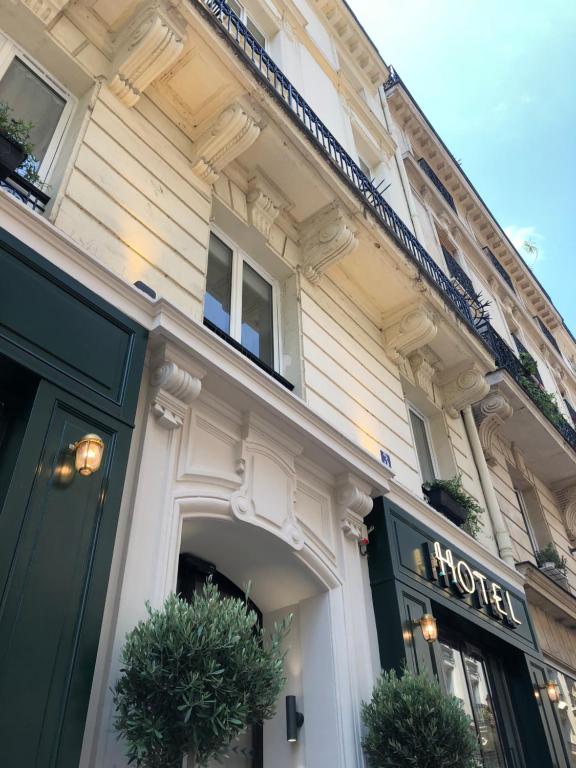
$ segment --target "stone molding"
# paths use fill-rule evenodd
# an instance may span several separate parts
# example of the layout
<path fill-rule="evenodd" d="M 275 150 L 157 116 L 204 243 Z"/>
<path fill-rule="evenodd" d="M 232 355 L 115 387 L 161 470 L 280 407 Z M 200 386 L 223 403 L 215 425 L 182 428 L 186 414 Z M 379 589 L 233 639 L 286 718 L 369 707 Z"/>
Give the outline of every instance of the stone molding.
<path fill-rule="evenodd" d="M 387 354 L 395 364 L 400 365 L 404 359 L 433 340 L 437 333 L 438 328 L 434 312 L 427 306 L 420 302 L 403 308 L 383 317 L 383 332 L 384 344 Z"/>
<path fill-rule="evenodd" d="M 152 412 L 161 426 L 169 430 L 180 428 L 183 423 L 190 405 L 200 395 L 204 371 L 194 366 L 187 366 L 188 370 L 171 358 L 165 349 L 161 356 L 152 366 L 150 380 L 152 389 L 151 406 Z"/>
<path fill-rule="evenodd" d="M 437 371 L 435 366 L 428 358 L 425 353 L 420 351 L 412 354 L 409 358 L 410 369 L 412 373 L 413 383 L 426 393 L 427 397 L 432 401 L 435 401 L 434 385 L 434 381 Z"/>
<path fill-rule="evenodd" d="M 22 4 L 27 8 L 41 21 L 46 25 L 50 24 L 56 17 L 68 4 L 71 0 L 21 0 Z"/>
<path fill-rule="evenodd" d="M 497 464 L 495 442 L 498 433 L 504 422 L 512 416 L 513 410 L 504 395 L 497 391 L 491 391 L 477 406 L 475 410 L 476 420 L 478 427 L 478 433 L 486 461 L 489 466 L 494 466 Z"/>
<path fill-rule="evenodd" d="M 303 273 L 312 283 L 316 283 L 330 266 L 352 253 L 358 245 L 357 233 L 350 218 L 346 214 L 338 203 L 334 202 L 319 211 L 304 222 L 302 226 L 300 243 L 303 256 Z"/>
<path fill-rule="evenodd" d="M 200 136 L 195 143 L 191 162 L 193 172 L 202 180 L 210 184 L 215 184 L 222 169 L 245 151 L 256 141 L 261 131 L 261 125 L 242 108 L 241 104 L 235 103 L 223 110 L 220 114 Z"/>
<path fill-rule="evenodd" d="M 363 519 L 372 510 L 373 502 L 371 495 L 372 487 L 349 472 L 338 478 L 335 495 L 335 499 L 340 515 L 340 527 L 345 538 L 356 542 L 366 537 L 366 532 Z"/>
<path fill-rule="evenodd" d="M 444 372 L 442 383 L 442 400 L 444 408 L 450 417 L 456 418 L 461 410 L 476 403 L 484 398 L 490 390 L 490 386 L 486 380 L 484 373 L 475 362 L 468 362 Z"/>
<path fill-rule="evenodd" d="M 272 227 L 281 210 L 287 207 L 287 202 L 272 186 L 260 172 L 249 180 L 247 195 L 247 204 L 248 220 L 268 241 Z"/>
<path fill-rule="evenodd" d="M 145 5 L 138 10 L 119 33 L 117 41 L 117 48 L 112 67 L 112 75 L 109 82 L 110 89 L 122 103 L 129 107 L 134 106 L 145 89 L 156 79 L 169 69 L 179 56 L 184 47 L 184 34 L 177 28 L 164 7 L 157 1 Z"/>
<path fill-rule="evenodd" d="M 567 535 L 569 539 L 571 546 L 576 546 L 576 485 L 574 485 L 563 489 L 555 491 L 556 500 L 563 515 L 563 520 Z"/>

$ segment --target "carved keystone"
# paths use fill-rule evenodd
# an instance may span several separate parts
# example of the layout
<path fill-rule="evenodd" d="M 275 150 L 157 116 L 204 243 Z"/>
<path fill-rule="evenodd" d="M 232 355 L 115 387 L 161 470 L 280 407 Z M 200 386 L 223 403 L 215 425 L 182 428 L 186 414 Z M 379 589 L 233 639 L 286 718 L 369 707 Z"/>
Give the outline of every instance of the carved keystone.
<path fill-rule="evenodd" d="M 494 466 L 497 462 L 495 456 L 495 439 L 498 432 L 506 420 L 512 416 L 513 410 L 506 398 L 499 391 L 491 391 L 477 406 L 475 410 L 476 420 L 478 427 L 478 434 L 486 460 L 489 466 Z"/>
<path fill-rule="evenodd" d="M 235 103 L 225 109 L 197 140 L 194 146 L 192 161 L 192 169 L 199 178 L 211 184 L 215 183 L 224 167 L 249 148 L 260 135 L 261 127 L 253 118 L 249 116 L 239 104 Z"/>
<path fill-rule="evenodd" d="M 336 501 L 340 514 L 340 526 L 346 539 L 358 541 L 365 537 L 364 517 L 372 510 L 373 501 L 370 495 L 372 489 L 368 484 L 349 473 L 340 476 L 336 489 Z"/>
<path fill-rule="evenodd" d="M 436 318 L 431 309 L 419 302 L 403 308 L 383 317 L 383 329 L 384 345 L 391 360 L 398 365 L 402 364 L 403 359 L 430 342 L 436 335 L 437 331 Z"/>
<path fill-rule="evenodd" d="M 110 90 L 128 107 L 134 106 L 145 89 L 174 63 L 182 51 L 184 43 L 184 35 L 176 27 L 164 8 L 156 3 L 150 3 L 139 9 L 120 32 L 117 43 L 117 49 L 112 68 L 113 74 L 109 83 Z"/>
<path fill-rule="evenodd" d="M 265 177 L 261 173 L 257 173 L 249 182 L 247 194 L 247 207 L 249 223 L 254 227 L 268 240 L 272 226 L 281 210 L 287 206 L 287 202 Z"/>
<path fill-rule="evenodd" d="M 201 381 L 205 373 L 204 371 L 191 365 L 187 365 L 188 370 L 181 366 L 180 361 L 176 362 L 172 360 L 169 351 L 165 348 L 153 366 L 151 372 L 152 397 L 151 402 L 151 408 L 160 425 L 169 430 L 180 428 L 184 421 L 189 405 L 199 396 L 201 389 Z"/>
<path fill-rule="evenodd" d="M 311 282 L 316 283 L 329 266 L 339 261 L 354 251 L 358 244 L 356 232 L 350 219 L 337 203 L 331 203 L 305 221 L 302 226 L 301 246 L 303 257 L 303 273 Z"/>

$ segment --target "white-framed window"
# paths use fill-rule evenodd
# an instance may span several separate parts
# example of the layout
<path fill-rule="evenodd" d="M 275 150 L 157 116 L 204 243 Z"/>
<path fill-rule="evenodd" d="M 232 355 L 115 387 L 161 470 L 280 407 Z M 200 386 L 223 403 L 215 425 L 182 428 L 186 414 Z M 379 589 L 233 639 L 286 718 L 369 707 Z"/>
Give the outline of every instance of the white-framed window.
<path fill-rule="evenodd" d="M 21 49 L 9 40 L 0 43 L 0 102 L 7 103 L 12 110 L 12 117 L 32 124 L 30 135 L 35 161 L 28 165 L 37 172 L 42 182 L 46 180 L 53 165 L 74 107 L 75 99 Z"/>
<path fill-rule="evenodd" d="M 432 449 L 432 443 L 430 434 L 429 423 L 425 416 L 411 405 L 408 408 L 411 430 L 418 461 L 420 475 L 423 483 L 431 482 L 438 477 L 435 458 Z"/>
<path fill-rule="evenodd" d="M 521 490 L 515 488 L 514 491 L 519 509 L 521 513 L 526 531 L 533 551 L 535 554 L 540 549 L 534 527 L 532 523 L 526 501 Z"/>
<path fill-rule="evenodd" d="M 227 0 L 228 4 L 232 10 L 239 18 L 258 43 L 263 49 L 266 49 L 266 36 L 255 23 L 241 3 L 236 0 Z"/>
<path fill-rule="evenodd" d="M 204 317 L 239 343 L 266 365 L 278 372 L 280 357 L 279 320 L 279 288 L 277 282 L 272 278 L 244 251 L 219 230 L 211 231 L 209 244 L 206 288 L 204 306 Z"/>

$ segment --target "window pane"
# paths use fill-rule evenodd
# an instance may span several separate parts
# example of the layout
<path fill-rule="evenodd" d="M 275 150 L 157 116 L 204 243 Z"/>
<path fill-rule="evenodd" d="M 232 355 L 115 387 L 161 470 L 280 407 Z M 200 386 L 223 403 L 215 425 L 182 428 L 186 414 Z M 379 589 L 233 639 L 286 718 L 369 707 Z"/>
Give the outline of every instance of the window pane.
<path fill-rule="evenodd" d="M 210 237 L 208 260 L 207 279 L 204 308 L 204 316 L 226 333 L 230 333 L 231 288 L 232 280 L 232 265 L 233 251 L 212 233 Z"/>
<path fill-rule="evenodd" d="M 272 368 L 274 364 L 272 286 L 266 281 L 253 269 L 246 262 L 243 266 L 242 304 L 242 322 L 241 341 L 242 345 Z"/>
<path fill-rule="evenodd" d="M 410 410 L 410 415 L 419 467 L 423 482 L 432 482 L 435 478 L 434 468 L 424 420 L 415 413 L 414 411 Z"/>
<path fill-rule="evenodd" d="M 557 721 L 569 755 L 569 764 L 572 768 L 576 768 L 576 681 L 573 679 L 556 670 L 551 670 L 551 678 L 558 682 L 560 689 L 560 702 L 556 708 Z"/>
<path fill-rule="evenodd" d="M 252 35 L 258 44 L 263 48 L 265 48 L 266 39 L 264 35 L 256 25 L 252 21 L 249 17 L 246 21 L 246 26 L 248 30 Z"/>
<path fill-rule="evenodd" d="M 242 12 L 242 6 L 235 0 L 228 0 L 228 4 L 232 11 L 240 18 L 241 18 Z"/>
<path fill-rule="evenodd" d="M 18 58 L 14 58 L 0 82 L 0 102 L 5 102 L 13 109 L 12 117 L 33 123 L 30 140 L 34 146 L 33 153 L 39 162 L 44 158 L 47 149 L 65 107 L 65 99 L 59 95 Z"/>
<path fill-rule="evenodd" d="M 484 661 L 464 653 L 464 662 L 470 688 L 471 698 L 477 724 L 479 740 L 484 768 L 506 768 L 502 744 L 498 731 L 495 712 L 489 687 Z"/>
<path fill-rule="evenodd" d="M 456 697 L 462 702 L 464 711 L 471 720 L 471 727 L 474 728 L 473 721 L 473 713 L 467 686 L 466 681 L 461 653 L 458 649 L 454 648 L 446 643 L 440 643 L 442 667 L 448 693 Z"/>

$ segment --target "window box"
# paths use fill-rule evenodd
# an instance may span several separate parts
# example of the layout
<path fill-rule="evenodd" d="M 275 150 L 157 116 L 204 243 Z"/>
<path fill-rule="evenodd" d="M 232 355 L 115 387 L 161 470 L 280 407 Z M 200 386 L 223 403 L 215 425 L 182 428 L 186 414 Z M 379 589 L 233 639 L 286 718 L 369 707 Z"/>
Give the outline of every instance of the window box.
<path fill-rule="evenodd" d="M 26 157 L 26 152 L 20 146 L 16 144 L 7 137 L 0 133 L 0 180 L 5 180 L 17 167 L 23 163 Z"/>
<path fill-rule="evenodd" d="M 458 526 L 463 526 L 467 519 L 468 514 L 466 509 L 451 497 L 444 489 L 437 487 L 428 488 L 423 485 L 423 490 L 428 502 L 434 509 L 442 514 Z"/>

